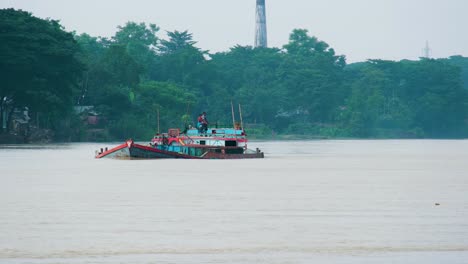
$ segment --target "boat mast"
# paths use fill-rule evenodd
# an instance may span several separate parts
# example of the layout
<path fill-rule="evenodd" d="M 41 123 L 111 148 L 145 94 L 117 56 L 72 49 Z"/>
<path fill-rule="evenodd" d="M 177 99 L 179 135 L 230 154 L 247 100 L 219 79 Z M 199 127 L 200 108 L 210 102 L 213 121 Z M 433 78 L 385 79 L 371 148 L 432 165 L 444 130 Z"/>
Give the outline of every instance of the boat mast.
<path fill-rule="evenodd" d="M 233 124 L 233 128 L 235 128 L 235 120 L 234 109 L 232 99 L 231 102 L 231 106 L 232 114 Z"/>
<path fill-rule="evenodd" d="M 239 104 L 239 112 L 240 116 L 241 128 L 244 129 L 243 122 L 242 113 L 241 104 Z"/>
<path fill-rule="evenodd" d="M 158 106 L 157 111 L 157 133 L 160 134 L 160 109 Z"/>

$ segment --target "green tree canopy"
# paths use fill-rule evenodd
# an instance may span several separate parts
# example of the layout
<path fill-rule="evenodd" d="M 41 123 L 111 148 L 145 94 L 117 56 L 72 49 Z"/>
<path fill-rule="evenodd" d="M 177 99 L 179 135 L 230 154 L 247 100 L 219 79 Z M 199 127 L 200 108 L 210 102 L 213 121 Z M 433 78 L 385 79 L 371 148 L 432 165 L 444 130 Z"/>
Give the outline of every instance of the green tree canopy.
<path fill-rule="evenodd" d="M 144 23 L 127 22 L 125 26 L 119 26 L 117 31 L 115 35 L 112 39 L 114 44 L 121 45 L 125 47 L 128 54 L 142 67 L 146 69 L 151 62 L 154 58 L 155 49 L 158 44 L 159 40 L 156 34 L 158 33 L 159 27 L 154 24 L 147 25 Z"/>
<path fill-rule="evenodd" d="M 266 132 L 270 129 L 283 134 L 309 134 L 325 136 L 373 137 L 468 137 L 468 99 L 467 80 L 468 58 L 454 56 L 447 59 L 422 59 L 418 61 L 395 61 L 373 60 L 347 65 L 345 56 L 338 55 L 330 45 L 312 35 L 305 29 L 296 29 L 291 32 L 288 43 L 281 48 L 256 48 L 236 45 L 227 51 L 212 54 L 199 48 L 192 34 L 187 31 L 169 31 L 166 38 L 158 39 L 159 28 L 154 24 L 129 22 L 119 28 L 112 38 L 97 38 L 86 34 L 76 35 L 65 32 L 57 21 L 39 19 L 26 12 L 7 9 L 0 12 L 0 72 L 2 79 L 0 112 L 11 111 L 16 106 L 27 106 L 37 112 L 48 113 L 42 118 L 60 121 L 59 115 L 69 113 L 73 104 L 93 106 L 105 121 L 101 126 L 114 139 L 131 138 L 146 139 L 154 134 L 158 119 L 162 129 L 181 126 L 193 122 L 198 113 L 206 111 L 212 123 L 231 124 L 231 103 L 242 105 L 244 123 Z"/>
<path fill-rule="evenodd" d="M 64 115 L 71 110 L 73 94 L 73 88 L 77 87 L 84 66 L 77 58 L 79 47 L 72 34 L 65 32 L 59 22 L 54 20 L 45 20 L 37 18 L 27 12 L 10 9 L 1 9 L 0 14 L 0 72 L 2 83 L 0 87 L 0 98 L 9 98 L 14 106 L 28 106 L 33 112 L 41 112 L 58 115 Z"/>

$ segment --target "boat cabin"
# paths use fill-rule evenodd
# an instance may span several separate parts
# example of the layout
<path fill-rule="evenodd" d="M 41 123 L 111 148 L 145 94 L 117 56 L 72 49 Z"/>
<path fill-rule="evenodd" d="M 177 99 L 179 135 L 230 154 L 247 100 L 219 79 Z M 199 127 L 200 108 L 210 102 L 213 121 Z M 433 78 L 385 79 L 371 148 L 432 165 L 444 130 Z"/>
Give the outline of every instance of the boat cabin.
<path fill-rule="evenodd" d="M 220 147 L 247 148 L 247 139 L 244 130 L 231 128 L 209 128 L 206 133 L 201 133 L 196 129 L 190 129 L 184 134 L 180 133 L 180 129 L 169 129 L 167 133 L 159 134 L 154 137 L 152 141 L 152 145 L 171 145 L 194 146 Z"/>

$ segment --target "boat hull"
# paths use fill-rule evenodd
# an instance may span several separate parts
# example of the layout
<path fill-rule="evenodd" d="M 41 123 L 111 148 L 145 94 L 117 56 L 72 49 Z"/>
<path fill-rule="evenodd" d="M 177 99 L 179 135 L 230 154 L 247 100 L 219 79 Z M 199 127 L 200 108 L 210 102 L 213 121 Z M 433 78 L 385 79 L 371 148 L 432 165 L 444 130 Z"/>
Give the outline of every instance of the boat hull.
<path fill-rule="evenodd" d="M 181 152 L 170 151 L 159 149 L 155 147 L 137 144 L 130 140 L 123 144 L 109 150 L 98 152 L 96 154 L 96 159 L 104 158 L 127 159 L 241 159 L 264 158 L 264 153 L 259 151 L 251 151 L 251 153 L 240 153 L 234 149 L 224 148 L 220 147 L 216 148 L 210 147 L 185 147 L 185 153 Z"/>

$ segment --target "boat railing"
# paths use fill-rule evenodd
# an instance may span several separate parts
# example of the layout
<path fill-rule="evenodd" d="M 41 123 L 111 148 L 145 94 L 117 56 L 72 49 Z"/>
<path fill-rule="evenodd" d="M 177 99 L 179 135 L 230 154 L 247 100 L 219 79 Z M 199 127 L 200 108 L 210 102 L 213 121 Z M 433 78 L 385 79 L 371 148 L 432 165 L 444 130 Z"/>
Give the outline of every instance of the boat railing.
<path fill-rule="evenodd" d="M 238 135 L 232 134 L 221 134 L 216 135 L 208 134 L 200 134 L 198 135 L 186 135 L 189 139 L 193 140 L 193 138 L 195 138 L 200 139 L 198 138 L 214 139 L 212 138 L 218 139 L 222 138 L 229 139 L 244 139 L 247 137 L 245 136 Z"/>
<path fill-rule="evenodd" d="M 195 141 L 195 140 L 191 138 L 188 134 L 185 134 L 185 136 L 191 141 L 189 142 L 193 144 Z"/>
<path fill-rule="evenodd" d="M 214 138 L 212 137 L 221 138 L 246 138 L 245 131 L 243 130 L 228 128 L 220 128 L 216 129 L 211 129 L 207 130 L 210 132 L 202 133 L 201 133 L 197 130 L 188 131 L 184 134 L 188 137 L 195 137 Z"/>

